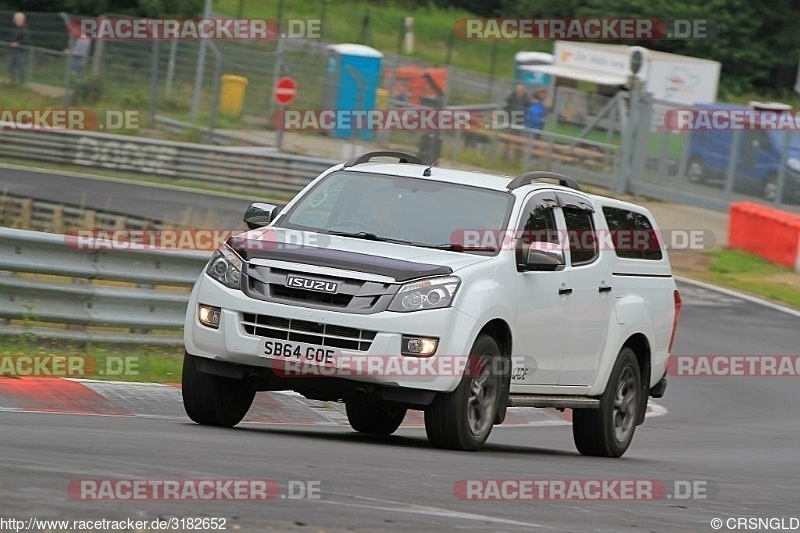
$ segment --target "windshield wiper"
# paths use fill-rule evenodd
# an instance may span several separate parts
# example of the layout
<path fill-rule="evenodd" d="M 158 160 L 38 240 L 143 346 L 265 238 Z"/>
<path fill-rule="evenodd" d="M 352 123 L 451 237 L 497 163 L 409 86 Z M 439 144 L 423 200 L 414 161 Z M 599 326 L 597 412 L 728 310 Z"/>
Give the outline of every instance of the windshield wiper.
<path fill-rule="evenodd" d="M 373 233 L 364 231 L 358 232 L 346 232 L 342 231 L 328 230 L 329 234 L 340 236 L 356 238 L 367 240 L 382 241 L 384 239 Z"/>
<path fill-rule="evenodd" d="M 382 242 L 387 242 L 399 244 L 404 244 L 417 246 L 420 244 L 410 241 L 379 236 L 374 233 L 362 231 L 358 232 L 347 232 L 332 230 L 328 230 L 328 233 L 333 235 Z"/>
<path fill-rule="evenodd" d="M 456 243 L 447 243 L 445 244 L 425 246 L 430 248 L 449 251 L 464 252 L 498 252 L 497 248 L 493 246 L 467 246 Z"/>

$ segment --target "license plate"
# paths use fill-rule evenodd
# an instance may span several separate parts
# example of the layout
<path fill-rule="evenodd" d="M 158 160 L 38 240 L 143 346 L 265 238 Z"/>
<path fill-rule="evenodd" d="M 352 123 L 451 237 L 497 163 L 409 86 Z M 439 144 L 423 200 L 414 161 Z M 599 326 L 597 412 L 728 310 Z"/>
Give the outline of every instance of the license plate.
<path fill-rule="evenodd" d="M 305 343 L 276 340 L 265 340 L 264 356 L 272 358 L 311 364 L 326 365 L 334 365 L 340 352 L 338 349 Z"/>

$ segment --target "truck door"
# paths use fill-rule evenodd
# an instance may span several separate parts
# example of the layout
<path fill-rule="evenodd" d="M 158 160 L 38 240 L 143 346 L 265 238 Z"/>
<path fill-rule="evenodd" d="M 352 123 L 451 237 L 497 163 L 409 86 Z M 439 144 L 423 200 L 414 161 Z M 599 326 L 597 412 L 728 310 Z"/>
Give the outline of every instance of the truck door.
<path fill-rule="evenodd" d="M 558 196 L 565 222 L 569 244 L 567 279 L 570 288 L 569 315 L 570 332 L 564 339 L 564 354 L 559 385 L 589 385 L 593 380 L 606 339 L 612 310 L 613 294 L 610 266 L 607 255 L 613 251 L 600 249 L 597 231 L 596 214 L 588 200 L 578 195 L 559 192 Z"/>
<path fill-rule="evenodd" d="M 517 299 L 517 320 L 513 345 L 514 367 L 511 384 L 517 392 L 526 392 L 517 385 L 557 385 L 561 369 L 564 341 L 570 334 L 568 326 L 568 314 L 569 296 L 565 289 L 567 272 L 563 269 L 555 271 L 522 271 L 518 270 L 516 277 Z M 518 237 L 516 255 L 518 264 L 522 263 L 530 246 L 540 244 L 552 246 L 563 252 L 565 247 L 563 225 L 559 227 L 557 220 L 558 205 L 555 191 L 541 191 L 532 194 L 528 199 L 517 226 Z"/>

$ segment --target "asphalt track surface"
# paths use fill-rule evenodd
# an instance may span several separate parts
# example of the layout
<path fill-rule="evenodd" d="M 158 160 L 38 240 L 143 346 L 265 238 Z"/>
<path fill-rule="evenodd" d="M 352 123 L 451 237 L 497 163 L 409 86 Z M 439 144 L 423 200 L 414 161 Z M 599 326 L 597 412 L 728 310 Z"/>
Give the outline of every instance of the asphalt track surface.
<path fill-rule="evenodd" d="M 496 428 L 484 450 L 472 454 L 430 448 L 421 429 L 403 429 L 389 438 L 364 437 L 342 426 L 303 426 L 248 424 L 232 429 L 200 427 L 186 420 L 12 412 L 0 412 L 0 516 L 5 518 L 140 519 L 197 516 L 228 518 L 228 529 L 256 530 L 339 531 L 455 530 L 478 531 L 710 531 L 713 517 L 799 517 L 797 484 L 800 477 L 800 390 L 797 377 L 673 377 L 660 404 L 669 410 L 666 415 L 650 419 L 639 428 L 629 452 L 619 460 L 582 457 L 574 449 L 569 425 L 528 428 Z M 685 302 L 674 354 L 794 355 L 800 346 L 800 318 L 717 292 L 682 285 Z M 138 478 L 165 479 L 236 478 L 276 480 L 285 494 L 289 480 L 322 481 L 322 499 L 224 502 L 151 501 L 123 502 L 80 501 L 69 498 L 66 488 L 71 480 Z M 643 501 L 463 501 L 452 492 L 457 480 L 476 479 L 635 479 L 702 482 L 708 487 L 707 499 Z"/>
<path fill-rule="evenodd" d="M 204 222 L 218 228 L 234 228 L 242 226 L 242 216 L 251 201 L 261 201 L 256 196 L 252 200 L 216 194 L 154 186 L 148 183 L 99 178 L 75 174 L 33 170 L 0 166 L 0 193 L 4 193 L 56 203 L 62 203 L 118 213 L 162 220 L 179 220 L 190 215 L 193 222 Z"/>

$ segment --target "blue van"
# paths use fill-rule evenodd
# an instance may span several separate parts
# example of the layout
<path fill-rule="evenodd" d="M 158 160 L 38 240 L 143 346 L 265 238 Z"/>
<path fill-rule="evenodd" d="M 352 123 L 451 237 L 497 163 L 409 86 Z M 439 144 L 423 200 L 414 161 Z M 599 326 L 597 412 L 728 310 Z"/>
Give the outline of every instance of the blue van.
<path fill-rule="evenodd" d="M 783 146 L 785 141 L 785 132 L 772 130 L 743 130 L 740 135 L 740 145 L 738 149 L 738 160 L 735 167 L 736 177 L 734 184 L 735 190 L 760 196 L 771 201 L 775 199 Z M 698 130 L 690 132 L 687 157 L 686 176 L 691 182 L 704 184 L 713 182 L 717 183 L 725 181 L 734 134 L 734 130 Z M 800 203 L 800 132 L 791 133 L 782 201 L 789 203 Z M 745 105 L 729 104 L 699 104 L 695 109 L 712 110 L 720 110 L 753 109 Z"/>

